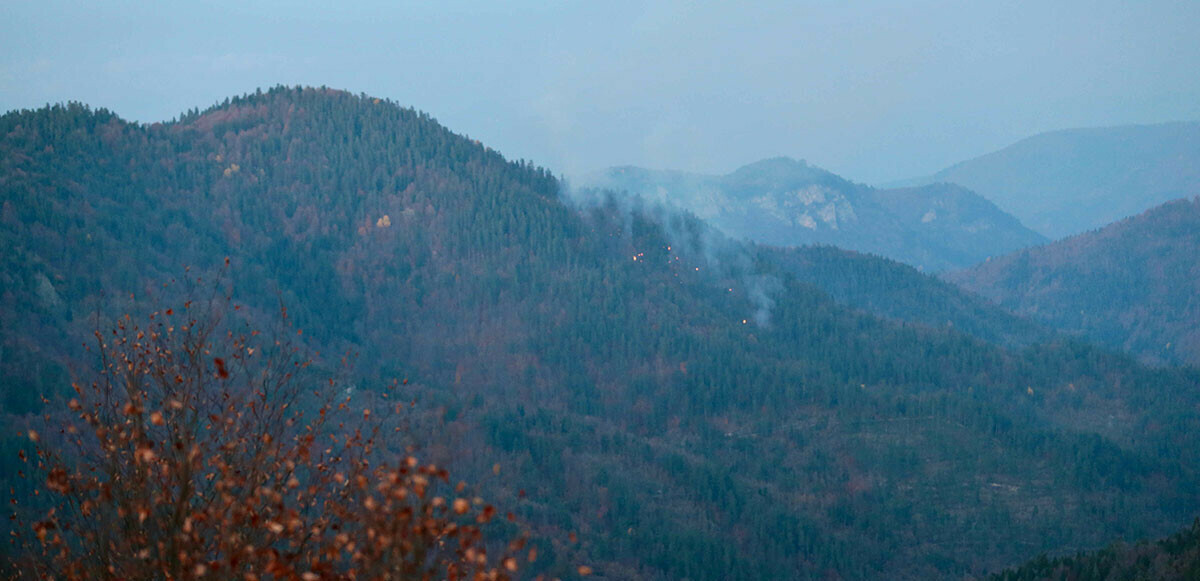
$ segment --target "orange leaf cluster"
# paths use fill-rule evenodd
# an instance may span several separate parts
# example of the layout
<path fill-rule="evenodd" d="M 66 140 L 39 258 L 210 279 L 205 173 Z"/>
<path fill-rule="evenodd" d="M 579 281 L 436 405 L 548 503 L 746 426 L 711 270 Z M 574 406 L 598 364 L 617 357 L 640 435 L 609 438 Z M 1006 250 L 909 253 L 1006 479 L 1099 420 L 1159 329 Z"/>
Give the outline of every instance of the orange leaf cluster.
<path fill-rule="evenodd" d="M 38 446 L 37 461 L 54 508 L 29 527 L 35 536 L 25 544 L 32 565 L 23 571 L 32 578 L 82 579 L 508 579 L 537 556 L 522 537 L 505 544 L 489 543 L 484 530 L 497 513 L 494 506 L 457 497 L 449 503 L 441 490 L 452 493 L 448 471 L 410 456 L 392 463 L 378 461 L 369 410 L 353 429 L 338 421 L 338 407 L 327 401 L 307 406 L 318 413 L 304 414 L 303 388 L 293 371 L 308 366 L 286 345 L 273 349 L 251 344 L 252 337 L 217 332 L 219 322 L 198 318 L 176 327 L 152 321 L 148 329 L 122 323 L 111 335 L 96 333 L 102 368 L 95 383 L 80 387 L 68 406 L 78 425 L 69 446 L 51 446 L 31 430 L 28 437 Z"/>

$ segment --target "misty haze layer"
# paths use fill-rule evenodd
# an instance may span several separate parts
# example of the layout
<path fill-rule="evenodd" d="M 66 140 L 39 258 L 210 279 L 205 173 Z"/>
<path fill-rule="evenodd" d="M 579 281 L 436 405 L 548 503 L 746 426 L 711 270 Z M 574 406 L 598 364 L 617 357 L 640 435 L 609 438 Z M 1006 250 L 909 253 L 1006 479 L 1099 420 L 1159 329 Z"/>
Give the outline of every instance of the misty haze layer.
<path fill-rule="evenodd" d="M 769 1 L 743 6 L 713 3 L 619 1 L 594 4 L 559 2 L 363 2 L 329 5 L 221 0 L 200 5 L 124 2 L 119 4 L 52 0 L 7 3 L 0 10 L 0 111 L 74 99 L 109 106 L 124 117 L 143 122 L 165 121 L 196 105 L 279 83 L 337 87 L 389 97 L 424 110 L 515 158 L 534 159 L 559 173 L 574 175 L 610 166 L 629 165 L 724 173 L 756 160 L 781 155 L 805 159 L 867 184 L 920 176 L 1043 131 L 1074 127 L 1200 119 L 1199 3 L 1189 2 L 899 2 L 849 3 Z"/>
<path fill-rule="evenodd" d="M 1033 136 L 996 152 L 959 163 L 919 182 L 953 182 L 974 189 L 1045 236 L 1058 238 L 1098 228 L 1171 200 L 1200 195 L 1200 122 L 1066 130 Z"/>

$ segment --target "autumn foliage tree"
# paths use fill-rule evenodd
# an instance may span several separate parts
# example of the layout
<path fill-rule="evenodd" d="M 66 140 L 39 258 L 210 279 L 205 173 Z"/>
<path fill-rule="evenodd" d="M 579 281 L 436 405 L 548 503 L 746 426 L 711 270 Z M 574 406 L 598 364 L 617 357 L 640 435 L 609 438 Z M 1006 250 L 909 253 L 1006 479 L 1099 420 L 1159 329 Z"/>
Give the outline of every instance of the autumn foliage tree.
<path fill-rule="evenodd" d="M 499 543 L 484 536 L 497 509 L 466 493 L 466 484 L 451 485 L 447 470 L 408 455 L 381 453 L 379 416 L 395 410 L 354 409 L 349 399 L 332 400 L 329 387 L 312 384 L 310 363 L 302 349 L 278 338 L 295 332 L 259 333 L 225 320 L 237 309 L 227 299 L 200 307 L 190 303 L 151 314 L 142 323 L 127 315 L 105 332 L 96 332 L 92 349 L 100 366 L 92 382 L 76 384 L 62 428 L 29 432 L 36 454 L 29 459 L 31 477 L 45 478 L 38 495 L 47 507 L 25 530 L 20 576 L 31 578 L 90 579 L 507 579 L 536 559 L 536 549 L 526 547 L 524 537 Z"/>

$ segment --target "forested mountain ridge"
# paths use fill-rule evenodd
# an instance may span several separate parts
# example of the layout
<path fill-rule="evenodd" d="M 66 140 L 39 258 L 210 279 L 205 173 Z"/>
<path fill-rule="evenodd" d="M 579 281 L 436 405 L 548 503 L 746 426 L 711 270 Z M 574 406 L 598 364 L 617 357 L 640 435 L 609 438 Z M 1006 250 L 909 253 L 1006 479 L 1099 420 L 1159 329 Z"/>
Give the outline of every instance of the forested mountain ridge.
<path fill-rule="evenodd" d="M 972 189 L 1041 234 L 1056 239 L 1098 228 L 1174 199 L 1200 195 L 1200 121 L 1063 130 L 1032 136 L 998 151 L 956 164 L 927 178 L 910 181 L 914 183 L 952 182 Z"/>
<path fill-rule="evenodd" d="M 1040 557 L 1024 565 L 993 576 L 993 581 L 1055 581 L 1068 579 L 1075 581 L 1100 581 L 1116 579 L 1168 581 L 1189 581 L 1200 578 L 1200 518 L 1192 526 L 1169 537 L 1155 542 L 1140 542 L 1136 544 L 1116 544 L 1099 551 L 1058 558 Z"/>
<path fill-rule="evenodd" d="M 439 449 L 458 449 L 456 474 L 491 475 L 494 462 L 504 467 L 489 494 L 548 539 L 579 532 L 581 557 L 604 579 L 928 578 L 983 574 L 1042 551 L 1071 551 L 1175 530 L 1200 510 L 1200 494 L 1193 489 L 1198 443 L 1196 374 L 1187 370 L 1154 370 L 1085 344 L 1059 342 L 1010 350 L 941 326 L 904 325 L 841 305 L 768 249 L 731 243 L 688 216 L 655 214 L 608 198 L 580 210 L 565 204 L 550 173 L 526 163 L 514 163 L 420 114 L 377 99 L 328 90 L 278 88 L 185 114 L 176 122 L 140 126 L 76 104 L 0 116 L 0 242 L 4 246 L 0 319 L 5 425 L 21 425 L 64 388 L 79 339 L 90 334 L 93 314 L 147 308 L 163 281 L 230 260 L 233 292 L 240 304 L 266 318 L 282 301 L 308 341 L 326 353 L 358 352 L 352 385 L 367 391 L 399 377 L 427 415 L 418 428 L 436 461 Z M 17 472 L 12 429 L 0 443 L 4 475 Z M 566 575 L 563 543 L 543 545 L 543 559 Z M 843 288 L 875 290 L 868 267 Z"/>
<path fill-rule="evenodd" d="M 950 328 L 988 342 L 1006 346 L 1025 346 L 1054 340 L 1053 333 L 1026 318 L 1015 315 L 956 285 L 919 272 L 907 265 L 886 259 L 830 246 L 806 246 L 793 248 L 763 248 L 776 263 L 799 280 L 816 286 L 841 303 L 886 318 L 937 328 Z"/>
<path fill-rule="evenodd" d="M 822 244 L 878 254 L 930 271 L 963 268 L 991 257 L 1045 241 L 974 192 L 958 186 L 943 184 L 888 190 L 881 190 L 852 182 L 802 161 L 776 157 L 751 164 L 722 177 L 628 167 L 612 168 L 582 179 L 581 185 L 623 191 L 650 201 L 684 208 L 719 228 L 730 236 L 782 247 Z"/>
<path fill-rule="evenodd" d="M 945 274 L 945 278 L 993 301 L 1003 307 L 1038 320 L 1055 329 L 1075 333 L 1154 362 L 1200 364 L 1200 198 L 1173 201 L 1100 229 L 991 260 L 968 270 Z"/>

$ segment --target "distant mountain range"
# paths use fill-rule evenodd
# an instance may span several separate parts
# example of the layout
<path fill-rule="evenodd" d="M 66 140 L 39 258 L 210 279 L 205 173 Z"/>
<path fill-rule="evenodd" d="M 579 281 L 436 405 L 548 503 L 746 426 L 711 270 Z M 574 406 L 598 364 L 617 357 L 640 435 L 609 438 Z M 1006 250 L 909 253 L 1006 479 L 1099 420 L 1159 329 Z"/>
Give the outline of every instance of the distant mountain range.
<path fill-rule="evenodd" d="M 907 181 L 912 185 L 942 182 L 954 183 L 972 189 L 1041 234 L 1056 239 L 1098 228 L 1170 200 L 1200 195 L 1200 122 L 1178 122 L 1162 124 L 1062 130 L 1029 137 L 1001 150 L 957 164 L 926 178 Z"/>
<path fill-rule="evenodd" d="M 881 255 L 930 271 L 960 268 L 1046 240 L 983 198 L 962 187 L 946 184 L 885 190 L 855 183 L 802 161 L 776 157 L 751 164 L 723 176 L 623 167 L 613 168 L 579 179 L 580 187 L 604 188 L 639 196 L 648 201 L 672 205 L 690 211 L 731 236 L 782 247 L 821 243 Z"/>
<path fill-rule="evenodd" d="M 979 265 L 971 269 L 945 274 L 945 278 L 992 300 L 1003 307 L 1041 321 L 1052 328 L 1073 332 L 1157 363 L 1185 362 L 1200 366 L 1200 198 L 1173 201 L 1100 229 L 1042 246 L 1026 249 Z"/>

